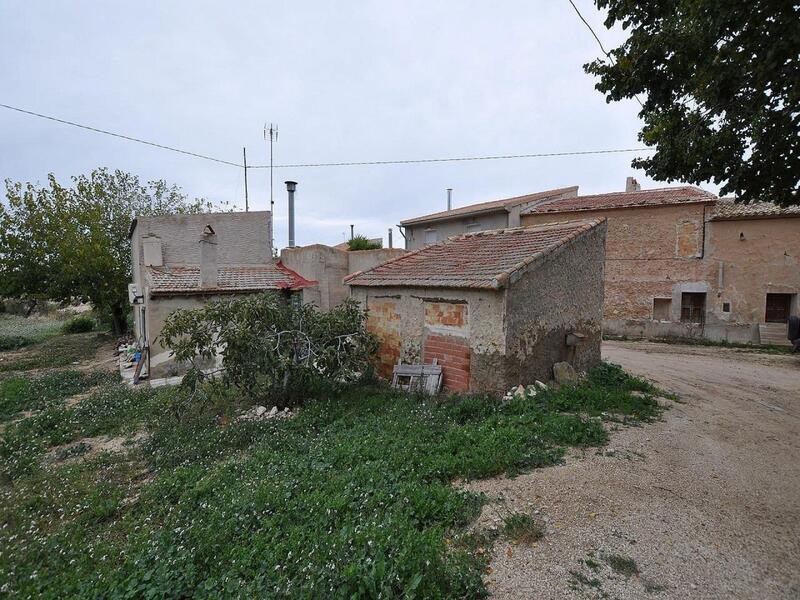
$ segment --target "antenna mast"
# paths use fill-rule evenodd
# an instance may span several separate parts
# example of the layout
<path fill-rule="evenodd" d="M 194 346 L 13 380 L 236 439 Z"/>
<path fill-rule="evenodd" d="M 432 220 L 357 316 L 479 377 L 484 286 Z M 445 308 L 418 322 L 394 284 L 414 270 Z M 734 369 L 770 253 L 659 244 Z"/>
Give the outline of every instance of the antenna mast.
<path fill-rule="evenodd" d="M 269 166 L 270 188 L 270 210 L 272 215 L 274 215 L 273 178 L 273 144 L 278 140 L 278 128 L 276 124 L 270 123 L 268 129 L 266 123 L 264 127 L 264 139 L 269 138 Z M 274 238 L 273 236 L 272 244 L 274 249 Z"/>

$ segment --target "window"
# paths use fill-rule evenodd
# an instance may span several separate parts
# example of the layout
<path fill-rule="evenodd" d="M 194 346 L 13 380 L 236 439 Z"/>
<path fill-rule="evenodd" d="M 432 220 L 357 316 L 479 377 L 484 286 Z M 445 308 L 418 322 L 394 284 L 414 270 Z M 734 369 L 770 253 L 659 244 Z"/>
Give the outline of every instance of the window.
<path fill-rule="evenodd" d="M 704 323 L 706 293 L 684 292 L 681 298 L 681 321 L 692 323 Z"/>
<path fill-rule="evenodd" d="M 722 309 L 723 313 L 729 313 L 731 312 L 730 303 L 731 302 L 723 302 Z"/>
<path fill-rule="evenodd" d="M 425 229 L 425 244 L 431 244 L 435 243 L 438 239 L 436 229 Z"/>
<path fill-rule="evenodd" d="M 653 298 L 653 321 L 671 321 L 671 298 Z"/>

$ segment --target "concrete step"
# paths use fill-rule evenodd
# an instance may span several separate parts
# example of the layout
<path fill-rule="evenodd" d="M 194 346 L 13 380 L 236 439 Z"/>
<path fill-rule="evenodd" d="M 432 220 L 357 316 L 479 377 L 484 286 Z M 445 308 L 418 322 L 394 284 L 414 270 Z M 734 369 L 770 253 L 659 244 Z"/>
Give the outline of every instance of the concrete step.
<path fill-rule="evenodd" d="M 783 346 L 791 346 L 791 342 L 787 339 L 787 325 L 783 323 L 765 323 L 759 325 L 760 344 L 765 344 Z"/>

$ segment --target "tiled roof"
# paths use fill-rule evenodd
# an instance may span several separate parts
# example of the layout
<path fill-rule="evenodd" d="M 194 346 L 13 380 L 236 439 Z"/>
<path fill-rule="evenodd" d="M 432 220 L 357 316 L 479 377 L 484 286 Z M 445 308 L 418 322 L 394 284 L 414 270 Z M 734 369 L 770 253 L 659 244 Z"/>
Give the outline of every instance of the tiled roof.
<path fill-rule="evenodd" d="M 800 216 L 800 206 L 781 207 L 775 204 L 766 202 L 756 202 L 748 204 L 735 203 L 733 198 L 720 198 L 716 204 L 714 210 L 711 220 L 732 220 L 754 218 L 762 218 L 786 216 Z"/>
<path fill-rule="evenodd" d="M 564 222 L 536 226 L 484 231 L 452 237 L 440 243 L 427 246 L 367 270 L 352 274 L 344 279 L 345 284 L 356 286 L 403 286 L 498 289 L 506 285 L 511 274 L 546 255 L 604 221 L 600 219 Z"/>
<path fill-rule="evenodd" d="M 218 286 L 214 288 L 200 288 L 200 265 L 158 267 L 149 267 L 150 294 L 157 295 L 214 294 L 248 292 L 273 289 L 289 289 L 293 290 L 311 286 L 317 283 L 305 279 L 279 262 L 269 264 L 237 266 L 223 265 L 219 267 L 218 278 Z"/>
<path fill-rule="evenodd" d="M 563 194 L 577 193 L 578 186 L 572 186 L 539 192 L 532 194 L 503 199 L 480 203 L 452 209 L 401 221 L 402 226 L 414 225 L 431 221 L 445 220 L 456 217 L 460 217 L 487 212 L 494 212 L 500 210 L 509 210 L 517 205 L 559 196 Z"/>
<path fill-rule="evenodd" d="M 523 211 L 523 214 L 531 214 L 569 212 L 587 210 L 598 210 L 646 206 L 670 205 L 675 204 L 702 202 L 711 202 L 717 199 L 713 194 L 692 186 L 677 187 L 579 196 L 572 198 L 559 199 L 539 204 Z"/>

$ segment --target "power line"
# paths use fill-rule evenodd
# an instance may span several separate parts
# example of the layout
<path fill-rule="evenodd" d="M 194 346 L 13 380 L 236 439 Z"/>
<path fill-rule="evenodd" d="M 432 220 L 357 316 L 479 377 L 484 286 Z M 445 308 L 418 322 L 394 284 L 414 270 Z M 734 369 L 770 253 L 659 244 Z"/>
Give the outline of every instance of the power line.
<path fill-rule="evenodd" d="M 626 149 L 612 149 L 521 154 L 456 157 L 415 159 L 313 163 L 305 163 L 273 165 L 274 168 L 296 168 L 391 165 L 475 161 L 571 156 L 612 154 L 648 151 L 652 148 L 628 148 Z M 200 154 L 122 134 L 112 132 L 98 128 L 73 122 L 0 103 L 0 107 L 79 128 L 175 152 L 182 154 L 239 168 L 254 169 L 270 168 L 270 165 L 245 165 Z"/>
<path fill-rule="evenodd" d="M 219 163 L 242 168 L 243 165 L 236 163 L 168 146 L 117 133 L 69 121 L 0 103 L 0 107 L 64 124 L 103 134 L 171 151 Z"/>
<path fill-rule="evenodd" d="M 382 165 L 392 165 L 447 162 L 473 161 L 496 160 L 528 158 L 551 157 L 621 153 L 650 151 L 654 149 L 642 147 L 644 148 L 615 149 L 559 152 L 484 156 L 460 157 L 417 159 L 374 161 L 336 162 L 324 163 L 306 163 L 274 165 L 274 168 L 290 168 L 323 167 Z M 252 165 L 247 168 L 269 168 L 269 165 Z"/>
<path fill-rule="evenodd" d="M 612 63 L 614 62 L 613 57 L 607 52 L 602 43 L 600 39 L 592 27 L 584 17 L 573 1 L 574 0 L 568 0 L 572 7 L 575 11 L 581 20 L 589 30 L 594 38 L 597 42 L 601 50 Z M 643 104 L 636 94 L 634 97 L 643 109 Z"/>

